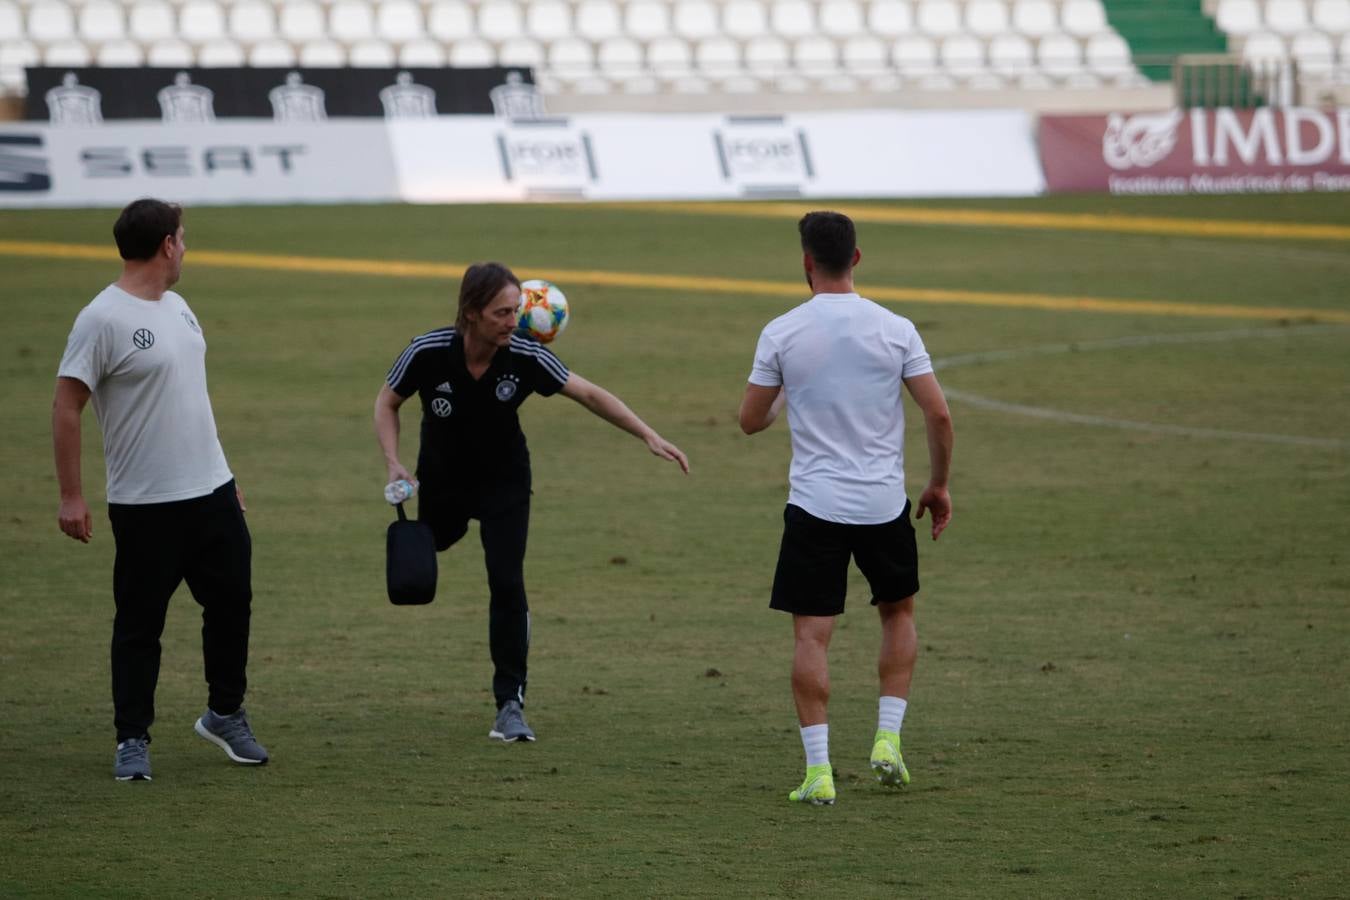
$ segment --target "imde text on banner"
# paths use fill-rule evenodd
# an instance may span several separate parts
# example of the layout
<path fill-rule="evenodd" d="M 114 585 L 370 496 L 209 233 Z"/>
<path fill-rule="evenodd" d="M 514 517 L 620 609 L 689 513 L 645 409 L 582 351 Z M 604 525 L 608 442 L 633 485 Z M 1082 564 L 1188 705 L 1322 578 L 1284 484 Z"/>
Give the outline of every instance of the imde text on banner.
<path fill-rule="evenodd" d="M 1256 193 L 1350 191 L 1350 107 L 1325 110 L 1306 108 L 1239 110 L 1223 108 L 1179 110 L 1143 114 L 1098 116 L 1042 116 L 1039 131 L 1040 152 L 1049 191 L 1107 191 L 1117 194 Z"/>

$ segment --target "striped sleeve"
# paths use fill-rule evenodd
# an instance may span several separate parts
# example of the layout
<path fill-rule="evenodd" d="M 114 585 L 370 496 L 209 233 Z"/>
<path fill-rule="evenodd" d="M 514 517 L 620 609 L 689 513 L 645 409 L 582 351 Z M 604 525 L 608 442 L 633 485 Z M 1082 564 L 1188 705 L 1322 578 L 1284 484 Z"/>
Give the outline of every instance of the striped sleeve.
<path fill-rule="evenodd" d="M 453 339 L 455 331 L 452 327 L 429 332 L 414 338 L 398 357 L 386 377 L 386 382 L 394 392 L 403 397 L 408 397 L 417 392 L 419 385 L 419 368 L 418 363 L 419 355 L 430 349 L 448 347 Z"/>
<path fill-rule="evenodd" d="M 558 392 L 567 382 L 570 372 L 564 363 L 548 349 L 534 340 L 512 335 L 510 346 L 511 351 L 533 371 L 532 386 L 535 391 L 542 396 L 549 396 Z"/>

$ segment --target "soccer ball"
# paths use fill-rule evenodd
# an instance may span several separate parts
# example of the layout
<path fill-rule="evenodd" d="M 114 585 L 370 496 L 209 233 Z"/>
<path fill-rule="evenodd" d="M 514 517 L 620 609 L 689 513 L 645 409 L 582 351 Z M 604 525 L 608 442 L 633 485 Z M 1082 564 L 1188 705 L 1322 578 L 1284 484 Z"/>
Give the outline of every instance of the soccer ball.
<path fill-rule="evenodd" d="M 565 295 L 556 285 L 543 280 L 533 279 L 522 283 L 518 319 L 517 334 L 532 337 L 545 345 L 555 339 L 566 327 L 569 317 L 569 307 Z"/>

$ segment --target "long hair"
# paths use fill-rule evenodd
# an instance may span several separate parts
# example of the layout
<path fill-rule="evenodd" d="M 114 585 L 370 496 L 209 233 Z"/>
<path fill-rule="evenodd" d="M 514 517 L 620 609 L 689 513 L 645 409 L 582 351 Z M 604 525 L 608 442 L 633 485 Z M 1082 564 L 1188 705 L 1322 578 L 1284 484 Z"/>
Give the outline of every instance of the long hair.
<path fill-rule="evenodd" d="M 468 312 L 473 311 L 481 313 L 507 284 L 513 284 L 519 289 L 521 282 L 508 267 L 496 262 L 471 264 L 462 276 L 459 295 L 456 323 L 457 329 L 462 333 L 468 325 Z"/>

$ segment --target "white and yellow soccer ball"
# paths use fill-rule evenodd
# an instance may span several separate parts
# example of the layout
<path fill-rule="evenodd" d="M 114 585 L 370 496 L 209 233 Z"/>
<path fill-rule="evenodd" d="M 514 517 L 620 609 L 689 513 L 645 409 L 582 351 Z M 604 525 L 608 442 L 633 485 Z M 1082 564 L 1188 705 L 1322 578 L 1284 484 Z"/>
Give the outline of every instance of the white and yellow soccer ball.
<path fill-rule="evenodd" d="M 569 308 L 565 293 L 555 285 L 545 280 L 533 279 L 522 283 L 518 319 L 517 333 L 532 337 L 542 343 L 550 343 L 565 329 L 569 320 Z"/>

